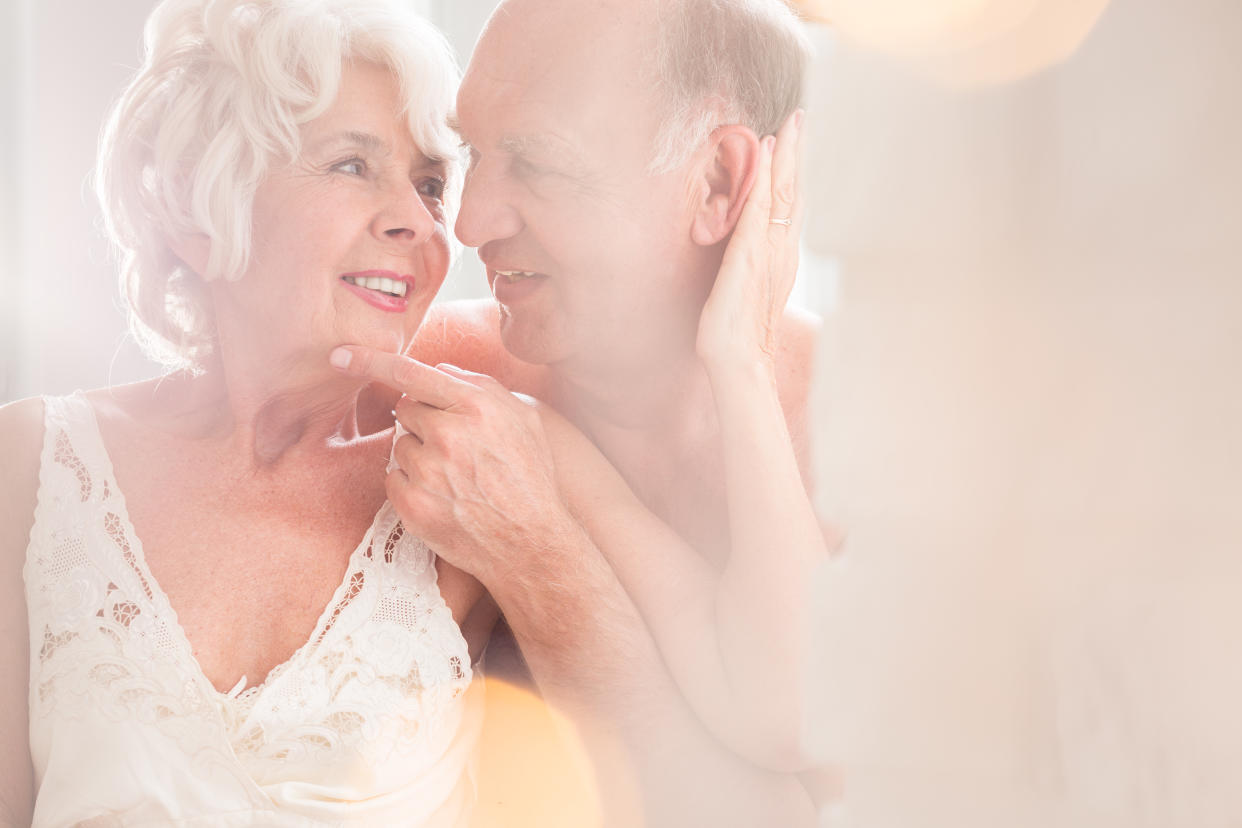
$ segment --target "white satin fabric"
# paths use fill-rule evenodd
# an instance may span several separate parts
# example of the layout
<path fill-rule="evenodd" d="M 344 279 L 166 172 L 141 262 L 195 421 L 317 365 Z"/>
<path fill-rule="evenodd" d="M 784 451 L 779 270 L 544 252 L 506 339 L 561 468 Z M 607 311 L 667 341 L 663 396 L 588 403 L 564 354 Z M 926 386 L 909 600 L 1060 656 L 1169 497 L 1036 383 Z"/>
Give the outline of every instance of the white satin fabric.
<path fill-rule="evenodd" d="M 433 553 L 404 531 L 393 509 L 385 503 L 351 558 L 347 574 L 307 643 L 255 688 L 222 694 L 204 677 L 170 604 L 147 568 L 88 401 L 80 395 L 46 399 L 46 430 L 37 509 L 24 571 L 30 627 L 30 741 L 37 786 L 34 824 L 238 826 L 376 825 L 447 826 L 466 824 L 475 795 L 471 770 L 482 717 L 481 682 L 473 682 L 467 645 L 438 591 Z"/>

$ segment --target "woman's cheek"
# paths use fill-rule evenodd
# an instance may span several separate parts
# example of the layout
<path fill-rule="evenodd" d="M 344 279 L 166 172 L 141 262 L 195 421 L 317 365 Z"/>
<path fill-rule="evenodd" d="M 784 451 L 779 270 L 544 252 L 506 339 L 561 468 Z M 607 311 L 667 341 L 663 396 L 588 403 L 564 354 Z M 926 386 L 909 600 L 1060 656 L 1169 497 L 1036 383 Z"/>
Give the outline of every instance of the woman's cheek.
<path fill-rule="evenodd" d="M 364 343 L 371 347 L 387 353 L 403 353 L 405 348 L 412 337 L 404 335 L 404 332 L 396 330 L 385 330 L 377 328 L 367 336 L 370 341 Z"/>

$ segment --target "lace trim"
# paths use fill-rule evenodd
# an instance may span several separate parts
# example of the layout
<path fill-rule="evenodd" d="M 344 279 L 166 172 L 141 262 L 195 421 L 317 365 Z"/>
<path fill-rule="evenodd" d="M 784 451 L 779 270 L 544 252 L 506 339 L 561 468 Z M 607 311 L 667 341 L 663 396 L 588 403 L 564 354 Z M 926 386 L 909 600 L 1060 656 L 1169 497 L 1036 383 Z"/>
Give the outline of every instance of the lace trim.
<path fill-rule="evenodd" d="M 437 588 L 433 556 L 423 543 L 408 535 L 387 503 L 351 559 L 349 570 L 311 639 L 259 684 L 234 697 L 214 691 L 201 672 L 166 597 L 148 573 L 87 401 L 79 397 L 46 400 L 47 436 L 40 476 L 39 504 L 25 569 L 32 633 L 32 730 L 55 710 L 58 716 L 135 718 L 152 723 L 190 749 L 225 738 L 239 760 L 286 762 L 348 747 L 379 756 L 428 749 L 451 739 L 454 711 L 471 678 L 466 644 Z"/>

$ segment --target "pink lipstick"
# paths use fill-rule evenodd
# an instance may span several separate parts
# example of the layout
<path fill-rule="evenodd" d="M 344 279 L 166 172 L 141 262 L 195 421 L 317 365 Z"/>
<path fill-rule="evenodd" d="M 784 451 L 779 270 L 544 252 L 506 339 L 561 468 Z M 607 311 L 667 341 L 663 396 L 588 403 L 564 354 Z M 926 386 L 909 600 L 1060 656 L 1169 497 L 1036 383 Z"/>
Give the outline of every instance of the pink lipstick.
<path fill-rule="evenodd" d="M 411 275 L 404 275 L 384 270 L 371 270 L 344 274 L 340 278 L 344 287 L 377 309 L 397 313 L 404 312 L 408 306 L 408 297 L 415 287 L 415 278 Z"/>

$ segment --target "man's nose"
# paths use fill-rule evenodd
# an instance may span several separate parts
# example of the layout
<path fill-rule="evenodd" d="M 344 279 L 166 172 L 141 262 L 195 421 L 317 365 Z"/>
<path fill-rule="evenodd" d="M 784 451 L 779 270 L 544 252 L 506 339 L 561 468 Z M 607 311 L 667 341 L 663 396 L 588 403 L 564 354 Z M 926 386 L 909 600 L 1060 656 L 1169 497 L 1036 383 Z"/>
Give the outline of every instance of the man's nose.
<path fill-rule="evenodd" d="M 523 222 L 509 190 L 507 178 L 484 160 L 475 164 L 466 174 L 460 207 L 455 226 L 456 235 L 464 245 L 476 248 L 493 241 L 514 236 L 523 228 Z"/>

